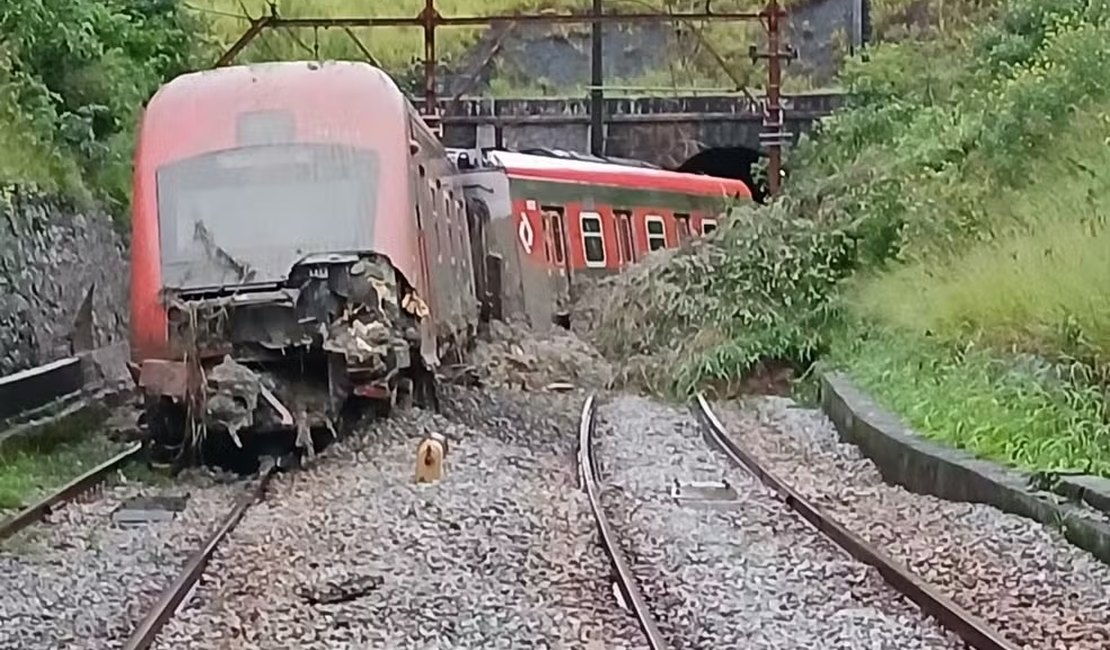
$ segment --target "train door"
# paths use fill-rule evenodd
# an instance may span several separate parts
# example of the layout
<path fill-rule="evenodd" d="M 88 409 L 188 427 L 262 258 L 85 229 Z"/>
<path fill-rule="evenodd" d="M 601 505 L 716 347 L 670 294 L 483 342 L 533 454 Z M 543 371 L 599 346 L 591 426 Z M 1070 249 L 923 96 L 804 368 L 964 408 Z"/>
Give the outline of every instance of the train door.
<path fill-rule="evenodd" d="M 565 311 L 569 306 L 573 280 L 566 234 L 566 225 L 564 208 L 560 206 L 542 206 L 545 246 L 548 251 L 550 260 L 554 269 L 553 283 L 552 287 L 556 297 L 557 312 Z"/>
<path fill-rule="evenodd" d="M 617 224 L 618 246 L 621 257 L 621 264 L 627 265 L 635 262 L 635 250 L 633 244 L 633 237 L 631 223 L 632 212 L 623 210 L 614 210 Z"/>
<path fill-rule="evenodd" d="M 466 201 L 466 212 L 475 296 L 479 302 L 481 311 L 480 322 L 487 322 L 492 316 L 492 301 L 488 289 L 487 279 L 486 256 L 489 249 L 486 229 L 490 218 L 490 212 L 486 202 L 479 198 L 468 197 Z"/>
<path fill-rule="evenodd" d="M 691 218 L 689 214 L 675 212 L 675 217 L 678 243 L 678 247 L 684 244 L 691 236 Z"/>

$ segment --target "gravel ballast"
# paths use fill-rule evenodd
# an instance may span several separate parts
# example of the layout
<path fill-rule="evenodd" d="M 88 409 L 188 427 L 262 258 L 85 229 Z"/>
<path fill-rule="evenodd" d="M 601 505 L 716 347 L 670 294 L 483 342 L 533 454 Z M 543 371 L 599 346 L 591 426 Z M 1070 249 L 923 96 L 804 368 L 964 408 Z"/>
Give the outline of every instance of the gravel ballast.
<path fill-rule="evenodd" d="M 264 504 L 255 505 L 217 552 L 193 598 L 163 630 L 158 648 L 645 648 L 645 644 L 633 617 L 614 604 L 608 561 L 600 548 L 586 497 L 577 484 L 574 456 L 578 413 L 583 397 L 474 391 L 445 387 L 443 415 L 412 409 L 366 425 L 360 435 L 333 446 L 311 468 L 277 477 Z M 451 441 L 444 479 L 434 484 L 414 484 L 415 452 L 423 434 L 441 432 Z"/>
<path fill-rule="evenodd" d="M 965 608 L 987 621 L 1018 646 L 1039 649 L 1093 650 L 1110 647 L 1110 568 L 1068 542 L 1055 530 L 985 505 L 950 502 L 884 483 L 876 467 L 855 446 L 840 442 L 832 423 L 818 411 L 794 406 L 792 402 L 778 397 L 748 400 L 743 406 L 715 405 L 715 411 L 734 439 L 805 496 L 810 497 L 834 517 L 903 564 Z"/>
<path fill-rule="evenodd" d="M 99 498 L 83 503 L 70 503 L 49 516 L 47 522 L 33 525 L 0 545 L 0 649 L 25 650 L 95 650 L 120 647 L 135 626 L 211 530 L 215 522 L 224 515 L 246 484 L 219 484 L 199 475 L 175 485 L 161 488 L 137 483 L 107 488 Z M 171 520 L 124 527 L 112 523 L 112 514 L 124 500 L 142 496 L 189 494 L 185 509 Z"/>
<path fill-rule="evenodd" d="M 957 640 L 883 582 L 877 572 L 851 558 L 798 517 L 746 472 L 731 467 L 727 459 L 706 445 L 692 413 L 636 397 L 618 397 L 599 406 L 595 450 L 600 464 L 606 510 L 661 628 L 676 649 L 719 647 L 752 648 L 897 648 L 902 649 L 963 647 Z M 738 493 L 733 507 L 713 510 L 674 502 L 669 493 L 675 481 L 715 481 L 726 480 Z"/>

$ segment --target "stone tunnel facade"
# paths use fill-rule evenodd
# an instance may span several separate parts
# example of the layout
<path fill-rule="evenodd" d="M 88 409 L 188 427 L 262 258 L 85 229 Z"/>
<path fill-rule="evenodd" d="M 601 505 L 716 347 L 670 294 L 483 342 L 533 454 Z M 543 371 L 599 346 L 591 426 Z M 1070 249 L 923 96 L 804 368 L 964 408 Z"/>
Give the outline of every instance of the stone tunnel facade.
<path fill-rule="evenodd" d="M 606 98 L 605 103 L 605 155 L 643 160 L 668 168 L 675 168 L 699 152 L 716 147 L 743 147 L 761 151 L 760 135 L 763 122 L 763 99 L 738 95 L 679 97 Z M 589 100 L 584 98 L 506 99 L 464 99 L 446 104 L 443 115 L 444 143 L 451 147 L 544 148 L 588 152 L 590 148 L 590 129 Z M 800 135 L 811 130 L 816 122 L 840 105 L 843 97 L 836 93 L 811 93 L 784 97 L 785 128 L 795 142 Z"/>

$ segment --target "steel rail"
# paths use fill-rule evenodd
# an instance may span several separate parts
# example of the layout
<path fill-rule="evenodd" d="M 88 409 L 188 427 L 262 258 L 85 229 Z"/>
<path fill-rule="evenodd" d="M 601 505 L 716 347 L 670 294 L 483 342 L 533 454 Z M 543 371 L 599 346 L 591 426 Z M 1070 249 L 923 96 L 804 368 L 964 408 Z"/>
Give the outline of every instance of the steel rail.
<path fill-rule="evenodd" d="M 276 469 L 272 469 L 261 477 L 245 496 L 240 496 L 236 504 L 215 529 L 200 549 L 193 554 L 177 577 L 163 591 L 154 607 L 147 612 L 123 646 L 123 650 L 146 650 L 152 646 L 162 628 L 172 618 L 187 595 L 199 580 L 218 546 L 236 526 L 249 508 L 263 497 L 270 481 L 276 473 Z"/>
<path fill-rule="evenodd" d="M 10 537 L 26 527 L 43 519 L 59 505 L 73 500 L 106 480 L 109 474 L 130 462 L 140 454 L 143 445 L 136 444 L 87 472 L 36 503 L 26 508 L 0 524 L 0 541 Z"/>
<path fill-rule="evenodd" d="M 741 466 L 776 492 L 783 501 L 827 537 L 855 558 L 876 568 L 889 585 L 918 605 L 922 611 L 936 619 L 940 624 L 977 650 L 1019 650 L 1018 646 L 1007 640 L 996 630 L 912 574 L 904 567 L 850 531 L 761 465 L 759 461 L 732 440 L 702 394 L 698 394 L 696 410 L 714 440 L 736 465 Z"/>
<path fill-rule="evenodd" d="M 652 650 L 670 650 L 670 646 L 659 629 L 640 590 L 627 560 L 618 545 L 616 535 L 610 526 L 600 504 L 600 490 L 597 479 L 597 466 L 592 451 L 592 433 L 594 428 L 596 396 L 591 394 L 583 405 L 579 430 L 579 442 L 577 458 L 579 477 L 587 494 L 603 546 L 615 569 L 618 586 L 626 600 L 631 606 Z"/>

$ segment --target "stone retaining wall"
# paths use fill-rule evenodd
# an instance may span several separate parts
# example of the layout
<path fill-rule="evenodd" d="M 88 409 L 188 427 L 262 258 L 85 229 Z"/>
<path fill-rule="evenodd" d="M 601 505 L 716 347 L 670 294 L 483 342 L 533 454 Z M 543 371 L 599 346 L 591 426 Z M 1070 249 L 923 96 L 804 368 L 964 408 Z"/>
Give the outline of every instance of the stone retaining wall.
<path fill-rule="evenodd" d="M 9 187 L 0 189 L 0 377 L 69 356 L 75 350 L 99 347 L 126 340 L 129 297 L 128 261 L 124 239 L 105 213 L 77 209 L 70 203 L 35 193 Z M 92 289 L 91 314 L 75 332 L 74 326 L 89 290 Z"/>

